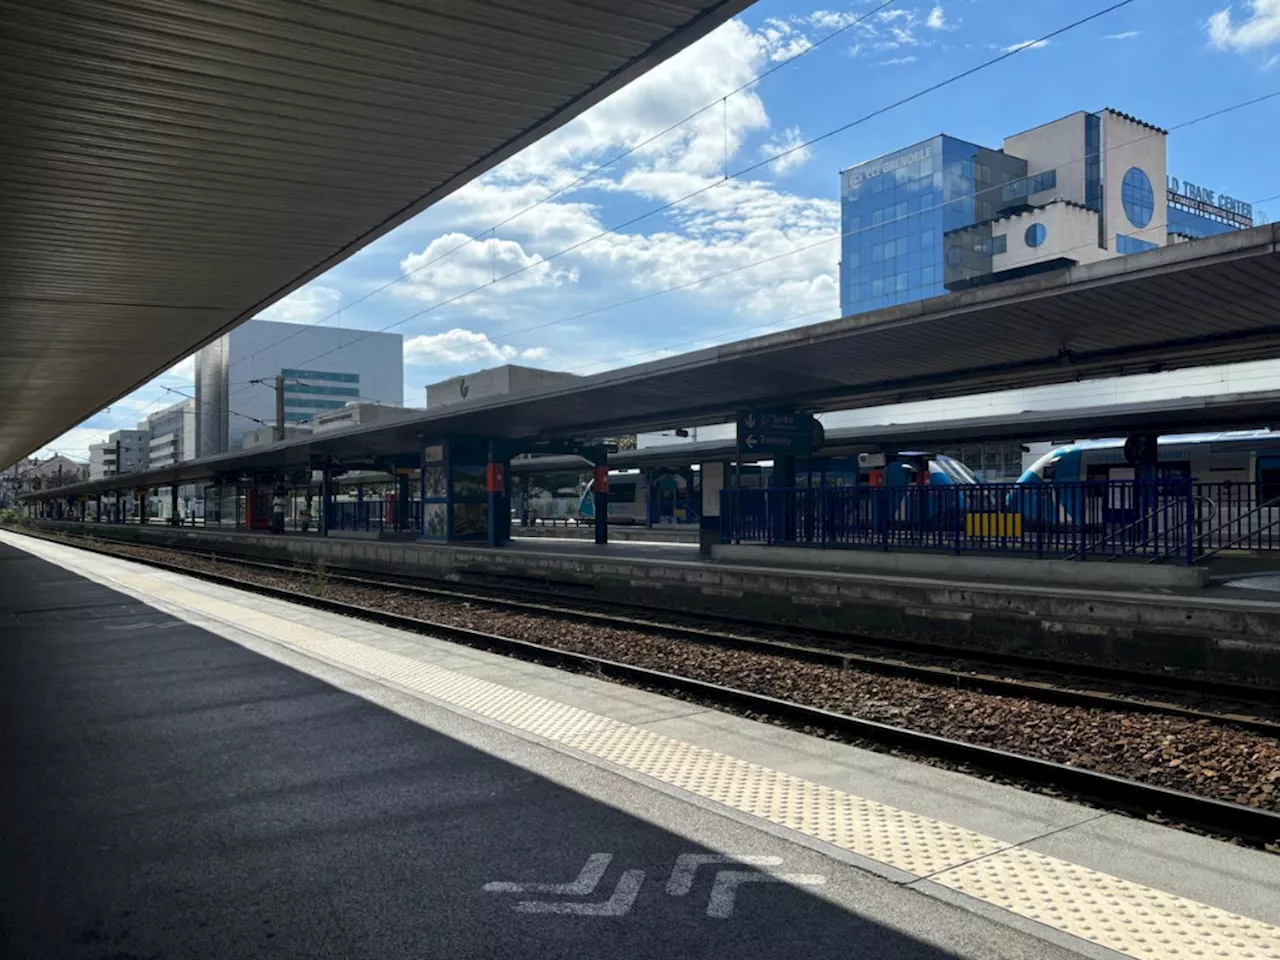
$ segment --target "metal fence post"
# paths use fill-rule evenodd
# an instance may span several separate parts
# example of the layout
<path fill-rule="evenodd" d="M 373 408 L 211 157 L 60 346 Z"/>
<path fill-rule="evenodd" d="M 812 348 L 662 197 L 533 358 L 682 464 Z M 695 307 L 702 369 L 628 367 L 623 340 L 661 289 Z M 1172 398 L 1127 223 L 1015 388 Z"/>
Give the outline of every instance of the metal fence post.
<path fill-rule="evenodd" d="M 877 510 L 876 511 L 877 521 L 881 529 L 882 537 L 882 548 L 884 552 L 889 552 L 890 528 L 890 519 L 887 512 L 888 502 L 887 504 L 889 487 L 876 487 Z"/>
<path fill-rule="evenodd" d="M 1044 499 L 1043 495 L 1044 483 L 1033 485 L 1033 490 L 1035 494 L 1036 535 L 1037 555 L 1040 560 L 1044 558 Z"/>
<path fill-rule="evenodd" d="M 1194 524 L 1193 509 L 1195 501 L 1193 494 L 1193 486 L 1189 477 L 1186 482 L 1185 497 L 1186 532 L 1185 565 L 1189 566 L 1194 563 L 1194 550 L 1193 546 L 1194 534 Z"/>
<path fill-rule="evenodd" d="M 958 557 L 962 551 L 963 517 L 961 506 L 960 488 L 956 487 L 942 488 L 952 495 L 946 498 L 951 501 L 954 512 L 955 544 L 955 553 Z"/>

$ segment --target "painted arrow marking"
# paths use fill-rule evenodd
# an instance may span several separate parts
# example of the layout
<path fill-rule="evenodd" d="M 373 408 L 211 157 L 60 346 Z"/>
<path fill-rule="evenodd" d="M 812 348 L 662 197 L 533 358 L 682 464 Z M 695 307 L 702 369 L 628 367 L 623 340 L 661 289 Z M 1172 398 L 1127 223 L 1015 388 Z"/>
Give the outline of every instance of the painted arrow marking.
<path fill-rule="evenodd" d="M 678 857 L 666 886 L 666 893 L 672 896 L 684 896 L 691 892 L 697 869 L 703 865 L 728 864 L 764 866 L 777 866 L 783 862 L 781 857 L 771 856 L 732 856 L 708 854 L 683 854 Z"/>
<path fill-rule="evenodd" d="M 595 903 L 540 901 L 525 901 L 516 904 L 514 908 L 517 912 L 527 913 L 587 916 L 604 916 L 613 917 L 626 915 L 635 902 L 645 877 L 644 870 L 627 870 L 623 874 L 612 896 L 606 901 Z"/>
<path fill-rule="evenodd" d="M 497 881 L 486 883 L 483 888 L 486 892 L 505 893 L 542 893 L 581 896 L 592 893 L 603 877 L 612 859 L 612 853 L 596 853 L 589 856 L 584 866 L 576 879 L 568 883 L 524 882 L 509 882 Z"/>
<path fill-rule="evenodd" d="M 785 883 L 795 885 L 825 885 L 826 877 L 822 875 L 810 874 L 769 874 L 752 871 L 740 871 L 722 870 L 717 873 L 711 893 L 706 913 L 708 917 L 716 919 L 727 919 L 731 917 L 735 908 L 736 894 L 739 886 L 750 883 Z"/>

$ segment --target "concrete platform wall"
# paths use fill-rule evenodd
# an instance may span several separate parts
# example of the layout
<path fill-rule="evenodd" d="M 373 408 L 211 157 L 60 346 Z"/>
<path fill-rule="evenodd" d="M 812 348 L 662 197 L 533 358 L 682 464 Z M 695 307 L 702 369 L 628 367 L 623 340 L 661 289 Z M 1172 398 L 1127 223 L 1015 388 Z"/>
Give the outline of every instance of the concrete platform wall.
<path fill-rule="evenodd" d="M 487 585 L 553 586 L 577 595 L 639 603 L 666 609 L 721 613 L 765 623 L 832 628 L 887 638 L 941 639 L 969 648 L 1019 652 L 1062 659 L 1197 671 L 1280 683 L 1280 604 L 1209 596 L 1199 592 L 1177 595 L 1068 587 L 1060 584 L 1000 584 L 964 579 L 645 559 L 569 552 L 563 547 L 539 551 L 533 543 L 514 549 L 249 534 L 172 528 L 44 523 L 44 528 L 137 542 L 218 551 L 234 555 L 376 571 Z"/>
<path fill-rule="evenodd" d="M 1206 568 L 1101 560 L 1085 562 L 1009 555 L 987 555 L 865 550 L 800 548 L 746 544 L 717 544 L 712 547 L 712 558 L 728 563 L 775 564 L 829 570 L 903 574 L 907 576 L 954 577 L 984 581 L 1043 583 L 1116 589 L 1198 589 L 1208 586 L 1211 577 Z"/>

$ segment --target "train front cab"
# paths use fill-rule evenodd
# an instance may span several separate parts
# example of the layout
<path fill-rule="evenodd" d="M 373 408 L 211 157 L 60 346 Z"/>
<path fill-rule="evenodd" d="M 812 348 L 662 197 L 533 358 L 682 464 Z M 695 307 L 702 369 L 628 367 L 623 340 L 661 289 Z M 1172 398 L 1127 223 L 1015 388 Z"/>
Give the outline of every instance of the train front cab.
<path fill-rule="evenodd" d="M 1016 488 L 1008 494 L 1008 510 L 1021 514 L 1027 522 L 1092 527 L 1117 527 L 1138 521 L 1142 515 L 1142 496 L 1136 483 L 1139 478 L 1139 470 L 1124 461 L 1122 448 L 1114 443 L 1072 445 L 1053 449 L 1038 459 L 1019 477 Z M 1191 480 L 1193 476 L 1191 458 L 1183 452 L 1166 447 L 1160 450 L 1155 479 L 1159 481 Z"/>

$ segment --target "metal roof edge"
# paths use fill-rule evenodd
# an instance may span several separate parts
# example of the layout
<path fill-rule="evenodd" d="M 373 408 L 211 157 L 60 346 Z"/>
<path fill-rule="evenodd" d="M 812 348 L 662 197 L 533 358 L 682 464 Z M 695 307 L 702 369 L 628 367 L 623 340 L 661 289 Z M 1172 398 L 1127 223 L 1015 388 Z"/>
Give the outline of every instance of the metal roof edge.
<path fill-rule="evenodd" d="M 389 216 L 340 248 L 309 270 L 283 285 L 192 346 L 171 357 L 145 377 L 112 397 L 102 407 L 111 406 L 181 361 L 334 267 L 368 245 L 476 178 L 557 129 L 713 30 L 752 4 L 755 0 L 714 0 L 698 15 L 578 96 L 455 176 Z M 46 443 L 77 425 L 72 423 L 48 438 Z"/>

